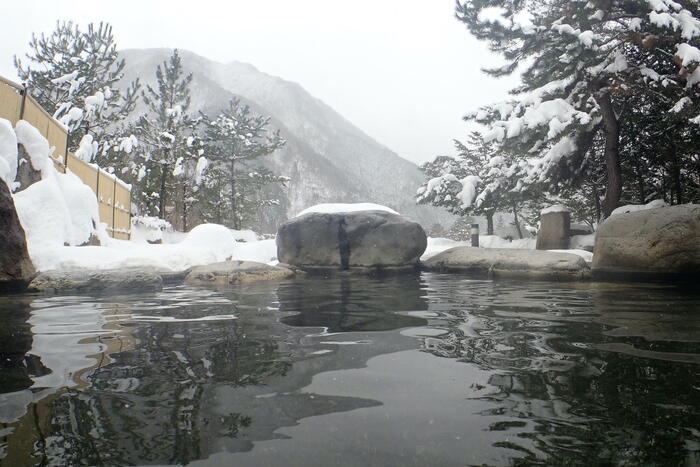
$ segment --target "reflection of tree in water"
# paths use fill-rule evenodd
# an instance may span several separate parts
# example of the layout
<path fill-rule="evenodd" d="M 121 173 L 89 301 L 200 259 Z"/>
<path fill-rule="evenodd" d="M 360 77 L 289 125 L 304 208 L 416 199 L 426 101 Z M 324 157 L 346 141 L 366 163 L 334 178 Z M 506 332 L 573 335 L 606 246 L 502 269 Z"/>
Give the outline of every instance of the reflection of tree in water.
<path fill-rule="evenodd" d="M 513 431 L 514 435 L 493 445 L 512 451 L 513 463 L 580 464 L 619 463 L 637 465 L 695 465 L 700 462 L 700 373 L 698 364 L 665 361 L 596 350 L 594 344 L 614 341 L 603 333 L 604 327 L 588 319 L 564 321 L 550 320 L 550 316 L 567 316 L 565 299 L 559 296 L 556 310 L 547 310 L 548 304 L 540 303 L 543 312 L 539 319 L 532 316 L 532 301 L 522 300 L 520 304 L 474 305 L 467 312 L 462 309 L 445 312 L 449 333 L 425 339 L 425 350 L 441 357 L 454 358 L 493 372 L 488 384 L 495 390 L 482 397 L 494 404 L 494 408 L 483 414 L 495 419 L 490 429 L 494 431 Z M 697 343 L 651 343 L 639 338 L 627 338 L 627 342 L 636 346 L 685 352 L 699 352 Z M 590 297 L 599 301 L 601 296 Z"/>
<path fill-rule="evenodd" d="M 224 416 L 207 418 L 200 413 L 203 404 L 212 404 L 207 398 L 219 385 L 234 387 L 262 384 L 270 377 L 285 374 L 291 365 L 280 351 L 276 342 L 262 328 L 246 327 L 236 320 L 204 322 L 141 323 L 134 327 L 132 335 L 140 343 L 133 348 L 111 355 L 106 364 L 93 370 L 84 389 L 65 391 L 44 408 L 42 439 L 32 449 L 35 458 L 62 465 L 91 465 L 134 464 L 154 462 L 184 464 L 202 457 L 202 442 L 209 436 L 237 437 L 251 422 L 251 417 L 241 413 L 230 413 Z M 202 313 L 202 306 L 180 306 L 177 311 L 183 316 L 195 317 Z M 231 313 L 230 307 L 219 313 Z"/>

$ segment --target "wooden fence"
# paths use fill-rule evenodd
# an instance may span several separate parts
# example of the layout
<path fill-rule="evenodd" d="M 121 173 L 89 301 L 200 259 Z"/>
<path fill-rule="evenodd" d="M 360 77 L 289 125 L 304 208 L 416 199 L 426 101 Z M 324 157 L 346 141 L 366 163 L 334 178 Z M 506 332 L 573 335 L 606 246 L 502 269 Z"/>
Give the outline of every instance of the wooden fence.
<path fill-rule="evenodd" d="M 131 221 L 130 217 L 131 207 L 130 187 L 115 176 L 101 169 L 97 165 L 87 163 L 68 152 L 68 133 L 65 127 L 44 110 L 29 93 L 27 88 L 4 78 L 0 77 L 0 117 L 10 121 L 13 126 L 20 120 L 25 120 L 39 130 L 54 149 L 52 159 L 57 170 L 64 173 L 69 170 L 76 175 L 93 190 L 98 200 L 100 221 L 107 225 L 107 231 L 113 238 L 130 239 Z"/>

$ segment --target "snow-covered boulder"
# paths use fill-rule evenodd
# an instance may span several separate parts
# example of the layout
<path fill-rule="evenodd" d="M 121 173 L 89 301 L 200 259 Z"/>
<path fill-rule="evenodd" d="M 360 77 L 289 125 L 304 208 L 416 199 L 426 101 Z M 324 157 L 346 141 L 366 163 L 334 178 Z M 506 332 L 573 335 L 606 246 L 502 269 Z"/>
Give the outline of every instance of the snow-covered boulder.
<path fill-rule="evenodd" d="M 24 230 L 21 225 L 8 187 L 4 180 L 0 180 L 0 290 L 13 290 L 25 288 L 34 275 L 35 271 L 28 253 Z"/>
<path fill-rule="evenodd" d="M 225 286 L 237 283 L 249 282 L 263 280 L 280 280 L 292 277 L 295 273 L 290 269 L 278 266 L 271 266 L 266 264 L 250 261 L 226 261 L 207 265 L 194 267 L 187 275 L 184 282 L 190 285 L 204 285 Z"/>
<path fill-rule="evenodd" d="M 385 211 L 372 210 L 368 211 L 318 213 L 312 212 L 293 219 L 280 226 L 277 236 L 278 258 L 280 262 L 303 268 L 322 267 L 344 269 L 373 269 L 415 267 L 426 248 L 427 242 L 426 234 L 420 225 L 397 214 Z"/>
<path fill-rule="evenodd" d="M 622 278 L 642 278 L 650 276 L 688 274 L 700 274 L 700 205 L 694 204 L 642 210 L 612 216 L 605 220 L 596 232 L 593 263 L 593 271 L 596 276 L 614 276 Z"/>
<path fill-rule="evenodd" d="M 586 279 L 589 275 L 590 269 L 586 262 L 581 256 L 573 254 L 535 250 L 505 249 L 493 249 L 466 247 L 457 247 L 445 251 L 427 260 L 423 264 L 424 269 L 439 272 L 453 272 L 470 274 L 482 277 L 497 278 L 518 278 L 565 281 Z"/>

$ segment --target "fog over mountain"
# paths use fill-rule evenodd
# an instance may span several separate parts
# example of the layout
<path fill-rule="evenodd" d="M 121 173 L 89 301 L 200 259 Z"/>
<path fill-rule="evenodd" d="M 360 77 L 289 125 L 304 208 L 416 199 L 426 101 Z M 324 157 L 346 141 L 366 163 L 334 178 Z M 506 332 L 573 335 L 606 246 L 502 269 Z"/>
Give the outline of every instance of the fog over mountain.
<path fill-rule="evenodd" d="M 191 112 L 201 111 L 213 116 L 226 105 L 231 98 L 238 97 L 255 112 L 272 118 L 271 126 L 280 130 L 287 141 L 285 147 L 268 158 L 267 165 L 279 174 L 291 178 L 288 186 L 283 192 L 282 215 L 291 216 L 314 204 L 329 202 L 374 202 L 388 206 L 428 227 L 437 222 L 448 225 L 453 217 L 434 207 L 416 205 L 414 196 L 417 188 L 423 180 L 423 175 L 415 164 L 406 160 L 371 138 L 324 103 L 311 95 L 298 84 L 262 72 L 249 64 L 237 62 L 222 64 L 180 49 L 184 70 L 193 74 Z M 130 49 L 120 52 L 126 61 L 124 84 L 139 76 L 143 84 L 154 84 L 156 67 L 171 55 L 172 49 Z M 274 224 L 281 219 L 271 219 L 270 223 Z"/>

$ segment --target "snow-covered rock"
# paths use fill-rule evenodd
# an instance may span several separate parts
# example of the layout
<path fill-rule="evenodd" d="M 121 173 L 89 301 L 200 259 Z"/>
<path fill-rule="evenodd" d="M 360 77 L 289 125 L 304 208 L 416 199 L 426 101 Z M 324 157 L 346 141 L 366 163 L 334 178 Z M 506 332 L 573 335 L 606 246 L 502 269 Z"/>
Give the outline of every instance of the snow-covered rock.
<path fill-rule="evenodd" d="M 273 266 L 262 263 L 249 261 L 227 261 L 208 265 L 194 267 L 187 275 L 184 282 L 190 285 L 204 285 L 227 286 L 233 284 L 264 280 L 280 280 L 290 278 L 296 273 L 290 269 L 278 266 Z"/>
<path fill-rule="evenodd" d="M 530 238 L 511 240 L 505 239 L 495 235 L 483 235 L 479 237 L 479 248 L 486 248 L 517 249 L 535 249 L 535 238 Z M 451 239 L 436 237 L 438 238 L 428 237 L 427 242 L 427 247 L 424 253 L 421 257 L 422 262 L 446 250 L 460 246 L 471 246 L 471 241 L 456 241 Z"/>
<path fill-rule="evenodd" d="M 393 213 L 376 210 L 367 211 L 332 213 L 311 213 L 293 219 L 281 225 L 277 235 L 278 256 L 280 262 L 303 268 L 325 267 L 341 269 L 396 268 L 415 267 L 427 244 L 425 232 L 419 224 Z"/>
<path fill-rule="evenodd" d="M 652 209 L 647 209 L 611 216 L 601 225 L 596 233 L 593 262 L 593 273 L 601 277 L 610 276 L 625 278 L 643 278 L 649 275 L 657 275 L 700 274 L 700 205 L 694 204 L 682 205 Z"/>
<path fill-rule="evenodd" d="M 423 263 L 423 267 L 430 271 L 463 273 L 475 275 L 480 277 L 501 278 L 519 278 L 549 280 L 582 280 L 588 278 L 590 269 L 583 258 L 575 254 L 533 250 L 495 249 L 464 247 L 457 247 L 443 252 L 431 258 Z"/>
<path fill-rule="evenodd" d="M 60 271 L 54 270 L 40 273 L 30 284 L 28 289 L 46 293 L 105 293 L 128 292 L 132 293 L 158 291 L 163 288 L 163 279 L 157 272 L 151 269 L 121 269 L 97 271 L 93 270 L 68 270 Z"/>
<path fill-rule="evenodd" d="M 611 216 L 633 212 L 641 211 L 651 209 L 659 208 L 669 206 L 665 201 L 661 199 L 656 199 L 658 200 L 653 200 L 646 204 L 642 205 L 627 205 L 621 206 L 617 208 L 612 211 Z"/>
<path fill-rule="evenodd" d="M 319 204 L 305 209 L 298 213 L 295 217 L 299 217 L 311 213 L 324 213 L 328 214 L 337 213 L 348 213 L 364 211 L 381 211 L 399 215 L 399 213 L 390 208 L 382 205 L 371 203 L 327 203 L 325 204 Z"/>

